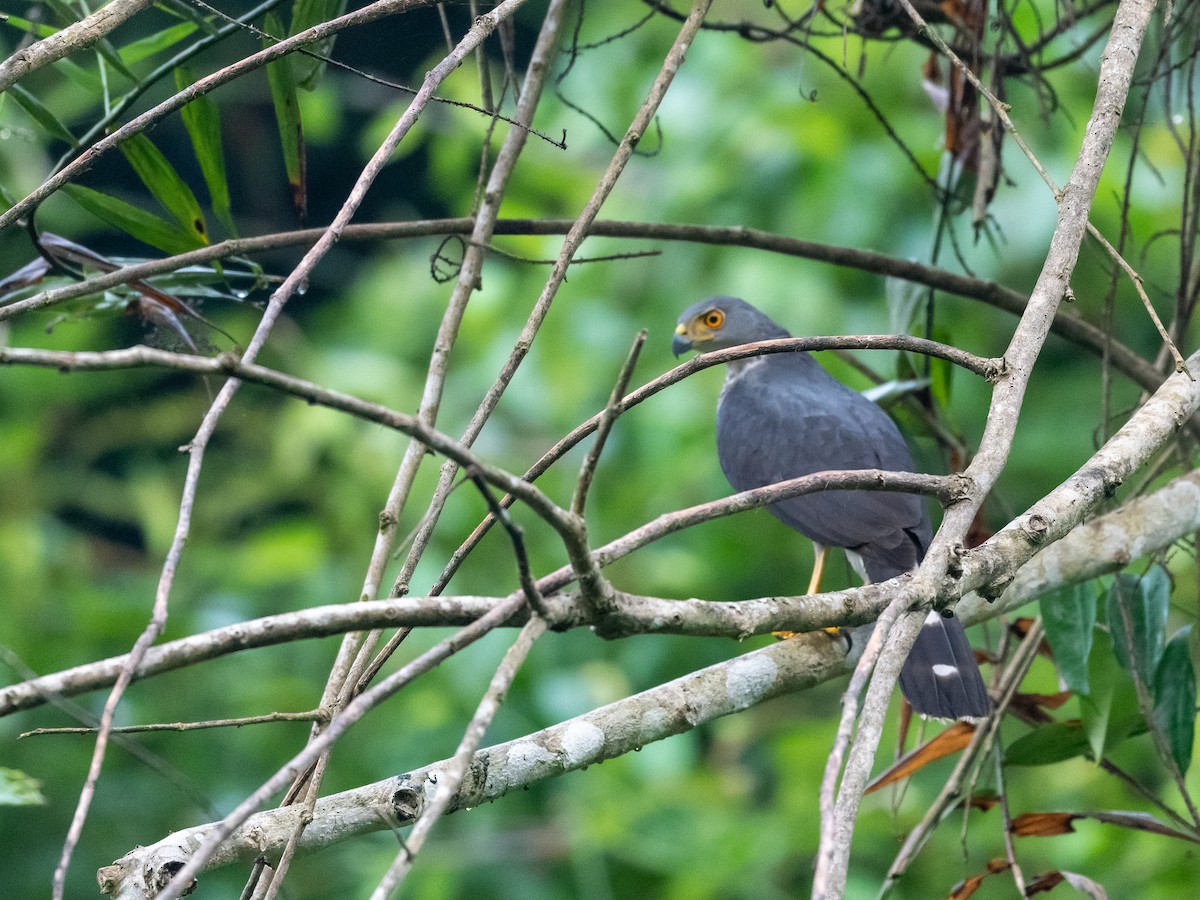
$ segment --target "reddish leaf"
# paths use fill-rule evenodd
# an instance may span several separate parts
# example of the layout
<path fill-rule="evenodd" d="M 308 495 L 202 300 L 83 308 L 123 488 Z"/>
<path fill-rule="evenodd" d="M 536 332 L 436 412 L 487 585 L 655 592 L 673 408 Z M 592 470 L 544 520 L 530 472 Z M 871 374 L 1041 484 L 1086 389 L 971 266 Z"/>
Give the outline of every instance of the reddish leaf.
<path fill-rule="evenodd" d="M 954 888 L 948 896 L 948 900 L 966 900 L 975 894 L 983 882 L 985 878 L 1008 871 L 1010 867 L 1009 862 L 1002 858 L 994 858 L 987 863 L 984 872 L 970 877 L 966 879 Z"/>
<path fill-rule="evenodd" d="M 1024 721 L 1033 724 L 1047 724 L 1055 720 L 1044 710 L 1049 709 L 1057 709 L 1073 696 L 1072 691 L 1065 691 L 1054 694 L 1018 693 L 1014 695 L 1009 708 Z"/>
<path fill-rule="evenodd" d="M 1038 876 L 1033 880 L 1026 883 L 1026 897 L 1039 893 L 1044 893 L 1049 891 L 1064 881 L 1064 877 L 1062 873 L 1056 870 Z"/>
<path fill-rule="evenodd" d="M 1073 821 L 1081 816 L 1077 814 L 1058 812 L 1042 812 L 1040 813 L 1024 813 L 1015 817 L 1010 827 L 1010 832 L 1015 836 L 1021 837 L 1032 836 L 1053 836 L 1074 832 Z"/>
<path fill-rule="evenodd" d="M 970 808 L 979 810 L 983 812 L 989 811 L 1001 801 L 999 797 L 996 793 L 981 792 L 972 794 L 968 799 L 967 804 Z"/>
<path fill-rule="evenodd" d="M 908 776 L 931 762 L 962 750 L 969 744 L 976 727 L 972 723 L 958 722 L 943 731 L 931 740 L 907 754 L 882 773 L 868 786 L 863 794 L 868 794 Z"/>
<path fill-rule="evenodd" d="M 952 890 L 948 896 L 948 900 L 966 900 L 974 895 L 981 885 L 986 875 L 976 875 L 968 878 L 961 882 Z"/>
<path fill-rule="evenodd" d="M 1099 822 L 1184 840 L 1193 843 L 1200 843 L 1200 837 L 1170 828 L 1149 814 L 1137 812 L 1103 811 L 1088 813 L 1044 812 L 1022 814 L 1014 818 L 1010 830 L 1012 834 L 1019 837 L 1032 836 L 1052 836 L 1070 833 L 1075 830 L 1073 824 L 1077 819 L 1091 819 Z"/>
<path fill-rule="evenodd" d="M 1031 617 L 1021 617 L 1012 621 L 1009 626 L 1009 632 L 1023 639 L 1036 619 Z M 1053 655 L 1048 643 L 1043 639 L 1040 643 L 1038 649 L 1038 654 L 1052 659 Z"/>

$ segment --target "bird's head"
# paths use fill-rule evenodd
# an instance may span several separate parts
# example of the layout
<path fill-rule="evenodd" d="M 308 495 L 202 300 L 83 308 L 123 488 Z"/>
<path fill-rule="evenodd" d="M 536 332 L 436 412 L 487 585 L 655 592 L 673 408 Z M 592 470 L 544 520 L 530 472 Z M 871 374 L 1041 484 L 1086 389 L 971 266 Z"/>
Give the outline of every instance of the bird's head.
<path fill-rule="evenodd" d="M 677 357 L 686 351 L 694 349 L 701 352 L 723 349 L 757 341 L 789 337 L 789 333 L 763 313 L 743 300 L 732 297 L 714 297 L 699 302 L 687 308 L 679 317 L 672 343 L 673 354 Z"/>

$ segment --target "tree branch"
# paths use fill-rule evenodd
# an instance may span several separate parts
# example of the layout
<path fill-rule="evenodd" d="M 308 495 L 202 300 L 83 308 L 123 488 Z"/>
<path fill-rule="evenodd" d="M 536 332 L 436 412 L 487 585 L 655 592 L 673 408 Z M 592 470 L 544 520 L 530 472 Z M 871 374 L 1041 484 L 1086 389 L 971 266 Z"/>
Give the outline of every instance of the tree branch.
<path fill-rule="evenodd" d="M 955 584 L 962 542 L 987 493 L 991 490 L 1008 457 L 1029 378 L 1074 270 L 1095 192 L 1125 106 L 1134 66 L 1154 5 L 1153 0 L 1122 0 L 1115 15 L 1109 41 L 1101 59 L 1096 98 L 1075 166 L 1060 199 L 1056 226 L 1040 275 L 1005 355 L 1008 369 L 993 391 L 987 424 L 977 453 L 965 473 L 977 486 L 970 500 L 949 508 L 913 581 L 918 610 L 908 617 L 923 619 L 925 603 L 961 597 L 962 586 Z M 873 706 L 863 717 L 843 775 L 836 816 L 842 821 L 854 822 L 884 724 L 882 710 Z M 851 841 L 847 838 L 821 842 L 813 898 L 839 898 L 844 896 Z M 891 653 L 903 661 L 920 629 L 897 628 L 896 640 L 888 641 Z M 892 691 L 899 664 L 880 663 L 876 677 L 879 692 Z M 909 0 L 899 1 L 911 12 Z"/>
<path fill-rule="evenodd" d="M 449 801 L 449 811 L 473 807 L 553 777 L 595 764 L 776 697 L 815 685 L 844 671 L 840 646 L 823 634 L 797 636 L 698 671 L 537 732 L 481 750 L 473 756 L 464 784 Z M 430 801 L 450 761 L 443 760 L 386 780 L 321 799 L 301 840 L 301 850 L 310 851 L 362 834 L 411 823 Z M 98 873 L 102 891 L 122 900 L 152 896 L 153 888 L 192 857 L 194 846 L 210 842 L 214 824 L 183 830 L 150 846 L 135 850 Z M 277 853 L 290 832 L 298 809 L 282 808 L 253 815 L 224 840 L 204 868 L 227 865 Z"/>
<path fill-rule="evenodd" d="M 0 63 L 0 94 L 27 75 L 75 52 L 95 44 L 120 25 L 151 5 L 152 0 L 111 0 L 95 12 L 53 34 L 16 51 L 12 56 Z"/>

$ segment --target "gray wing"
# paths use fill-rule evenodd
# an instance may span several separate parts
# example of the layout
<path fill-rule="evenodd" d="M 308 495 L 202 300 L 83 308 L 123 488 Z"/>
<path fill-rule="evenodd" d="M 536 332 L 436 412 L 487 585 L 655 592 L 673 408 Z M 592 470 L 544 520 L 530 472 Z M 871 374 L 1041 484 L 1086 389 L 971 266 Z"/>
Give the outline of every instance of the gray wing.
<path fill-rule="evenodd" d="M 823 470 L 869 468 L 911 472 L 913 466 L 908 448 L 894 423 L 876 404 L 832 378 L 811 357 L 770 357 L 730 378 L 718 410 L 717 436 L 720 462 L 728 480 L 739 491 Z M 821 545 L 849 548 L 863 556 L 871 581 L 881 581 L 911 569 L 919 561 L 929 541 L 930 527 L 924 500 L 920 496 L 890 492 L 828 491 L 780 501 L 769 508 L 775 516 Z"/>

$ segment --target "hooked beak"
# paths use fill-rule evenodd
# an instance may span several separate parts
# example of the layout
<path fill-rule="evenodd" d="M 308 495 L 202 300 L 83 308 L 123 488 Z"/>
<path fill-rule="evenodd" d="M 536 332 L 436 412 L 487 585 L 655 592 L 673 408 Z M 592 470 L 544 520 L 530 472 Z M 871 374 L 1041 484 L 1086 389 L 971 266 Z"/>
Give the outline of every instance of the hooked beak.
<path fill-rule="evenodd" d="M 677 358 L 682 354 L 693 348 L 693 343 L 686 333 L 686 326 L 680 323 L 676 329 L 675 335 L 672 341 L 672 349 L 673 355 Z"/>

